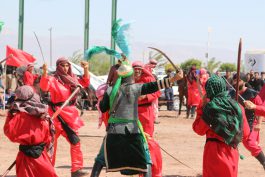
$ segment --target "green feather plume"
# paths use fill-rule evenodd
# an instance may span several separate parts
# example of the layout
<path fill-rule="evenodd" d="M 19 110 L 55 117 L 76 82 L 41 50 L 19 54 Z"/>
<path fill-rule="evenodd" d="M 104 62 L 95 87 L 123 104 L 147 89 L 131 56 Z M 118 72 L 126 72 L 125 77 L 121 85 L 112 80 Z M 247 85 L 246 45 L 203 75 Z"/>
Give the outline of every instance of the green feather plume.
<path fill-rule="evenodd" d="M 4 24 L 4 22 L 0 21 L 0 33 L 2 30 L 2 28 Z"/>
<path fill-rule="evenodd" d="M 93 56 L 93 55 L 101 53 L 103 53 L 103 52 L 109 55 L 114 56 L 117 58 L 121 58 L 121 54 L 114 50 L 110 49 L 106 48 L 108 47 L 102 46 L 95 46 L 85 51 L 84 59 L 85 58 L 86 60 L 90 60 Z"/>

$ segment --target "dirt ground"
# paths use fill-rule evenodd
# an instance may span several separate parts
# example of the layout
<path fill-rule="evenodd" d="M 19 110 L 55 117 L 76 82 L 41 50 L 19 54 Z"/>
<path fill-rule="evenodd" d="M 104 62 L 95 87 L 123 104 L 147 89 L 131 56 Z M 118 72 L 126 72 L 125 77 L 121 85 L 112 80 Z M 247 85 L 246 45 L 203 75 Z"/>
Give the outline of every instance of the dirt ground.
<path fill-rule="evenodd" d="M 176 112 L 172 111 L 170 112 L 161 110 L 159 118 L 160 124 L 155 124 L 155 138 L 160 144 L 160 146 L 170 154 L 192 168 L 192 170 L 178 162 L 163 151 L 162 150 L 163 162 L 163 177 L 193 177 L 201 175 L 202 167 L 202 155 L 205 142 L 205 137 L 201 137 L 197 135 L 192 131 L 191 127 L 193 120 L 184 118 L 184 112 L 182 113 L 183 115 L 177 118 Z M 102 138 L 105 134 L 103 126 L 99 129 L 97 129 L 97 111 L 86 111 L 82 117 L 85 122 L 85 126 L 80 129 L 80 134 L 84 159 L 84 169 L 90 172 L 92 168 L 95 156 L 96 156 L 102 142 Z M 1 158 L 0 167 L 0 176 L 10 166 L 15 159 L 18 149 L 18 144 L 11 143 L 3 134 L 3 126 L 5 119 L 4 117 L 0 117 L 0 160 Z M 239 172 L 238 177 L 264 177 L 265 173 L 264 170 L 255 158 L 251 157 L 250 153 L 241 145 L 239 148 L 241 154 L 245 155 L 245 159 L 239 161 Z M 59 177 L 70 177 L 70 158 L 69 145 L 64 138 L 59 138 L 59 144 L 55 168 Z M 123 176 L 118 173 L 106 173 L 104 169 L 100 176 L 103 177 L 116 177 Z M 261 144 L 264 150 L 265 148 L 265 125 L 262 125 L 261 136 Z M 15 176 L 15 168 L 13 168 L 8 176 L 13 177 Z"/>

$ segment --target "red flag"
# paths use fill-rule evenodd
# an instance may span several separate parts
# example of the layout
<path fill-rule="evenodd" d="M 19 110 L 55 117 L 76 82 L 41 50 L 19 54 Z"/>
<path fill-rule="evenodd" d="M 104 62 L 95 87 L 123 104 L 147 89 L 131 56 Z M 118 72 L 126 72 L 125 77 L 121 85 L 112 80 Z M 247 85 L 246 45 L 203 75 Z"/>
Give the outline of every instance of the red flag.
<path fill-rule="evenodd" d="M 8 59 L 6 61 L 6 65 L 14 66 L 18 67 L 23 66 L 25 66 L 36 61 L 36 59 L 31 55 L 19 49 L 16 49 L 9 46 L 6 46 L 6 56 Z"/>

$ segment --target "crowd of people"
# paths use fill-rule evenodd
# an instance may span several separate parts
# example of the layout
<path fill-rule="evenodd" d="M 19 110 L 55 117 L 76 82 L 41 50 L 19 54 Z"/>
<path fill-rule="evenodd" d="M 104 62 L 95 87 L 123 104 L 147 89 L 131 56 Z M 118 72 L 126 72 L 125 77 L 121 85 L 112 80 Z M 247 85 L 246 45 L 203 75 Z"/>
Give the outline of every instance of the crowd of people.
<path fill-rule="evenodd" d="M 98 87 L 95 93 L 97 97 L 97 107 L 99 114 L 99 128 L 104 121 L 106 133 L 90 174 L 83 170 L 83 157 L 79 135 L 79 130 L 84 124 L 76 107 L 77 96 L 72 94 L 88 88 L 90 84 L 89 67 L 88 62 L 82 61 L 81 65 L 85 74 L 79 78 L 72 72 L 70 62 L 65 58 L 59 58 L 56 63 L 56 71 L 52 74 L 48 74 L 47 64 L 43 64 L 41 74 L 33 74 L 34 65 L 29 64 L 20 78 L 17 89 L 12 93 L 10 88 L 6 90 L 6 102 L 10 102 L 3 133 L 13 142 L 19 143 L 19 152 L 16 159 L 16 176 L 21 177 L 44 176 L 57 176 L 54 166 L 56 161 L 57 143 L 57 139 L 62 135 L 70 145 L 71 163 L 71 177 L 85 176 L 98 177 L 104 166 L 107 172 L 119 172 L 124 175 L 138 175 L 144 177 L 162 177 L 162 157 L 159 144 L 154 137 L 154 125 L 158 118 L 158 99 L 161 95 L 160 89 L 164 89 L 168 112 L 173 110 L 173 95 L 172 85 L 178 83 L 181 104 L 186 96 L 187 118 L 194 118 L 192 127 L 195 133 L 202 136 L 206 136 L 206 141 L 203 158 L 203 177 L 236 177 L 238 172 L 238 163 L 239 155 L 237 147 L 241 141 L 246 149 L 250 152 L 265 169 L 265 157 L 262 149 L 259 144 L 259 133 L 263 116 L 265 116 L 265 108 L 263 104 L 265 96 L 265 87 L 262 80 L 257 73 L 252 71 L 248 74 L 241 73 L 232 75 L 228 70 L 225 76 L 210 73 L 202 68 L 198 70 L 192 65 L 187 73 L 180 70 L 175 72 L 170 68 L 166 70 L 167 76 L 160 80 L 152 73 L 157 63 L 154 59 L 145 64 L 140 61 L 129 62 L 123 54 L 116 65 L 111 68 L 106 83 Z M 237 97 L 235 89 L 237 84 L 239 85 L 239 100 L 234 99 Z"/>

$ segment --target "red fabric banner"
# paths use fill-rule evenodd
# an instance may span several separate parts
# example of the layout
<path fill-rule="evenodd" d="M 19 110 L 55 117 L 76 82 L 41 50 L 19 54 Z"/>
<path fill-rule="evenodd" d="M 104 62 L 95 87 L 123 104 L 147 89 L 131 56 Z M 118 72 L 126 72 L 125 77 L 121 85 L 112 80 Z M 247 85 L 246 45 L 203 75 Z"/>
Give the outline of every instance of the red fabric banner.
<path fill-rule="evenodd" d="M 36 60 L 32 55 L 25 52 L 19 49 L 16 49 L 11 47 L 7 45 L 6 48 L 6 56 L 8 59 L 6 61 L 6 65 L 15 66 L 15 67 L 26 66 L 31 63 L 35 62 Z"/>

